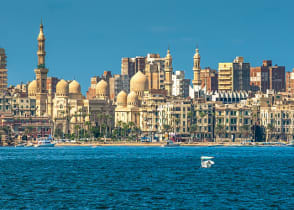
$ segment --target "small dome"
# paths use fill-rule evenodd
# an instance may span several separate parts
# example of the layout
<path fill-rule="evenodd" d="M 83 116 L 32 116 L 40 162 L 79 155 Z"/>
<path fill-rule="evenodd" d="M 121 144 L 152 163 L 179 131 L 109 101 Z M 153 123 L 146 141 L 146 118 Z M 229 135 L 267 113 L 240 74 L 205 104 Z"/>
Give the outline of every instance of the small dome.
<path fill-rule="evenodd" d="M 85 122 L 90 122 L 90 117 L 87 115 L 85 118 Z"/>
<path fill-rule="evenodd" d="M 140 71 L 139 71 L 131 78 L 130 83 L 130 91 L 133 91 L 139 95 L 142 96 L 145 90 L 148 90 L 148 78 Z"/>
<path fill-rule="evenodd" d="M 127 97 L 127 105 L 130 106 L 137 106 L 138 104 L 138 96 L 133 90 Z"/>
<path fill-rule="evenodd" d="M 126 92 L 122 90 L 117 96 L 117 106 L 126 106 L 127 104 L 127 96 Z"/>
<path fill-rule="evenodd" d="M 80 94 L 81 92 L 81 88 L 79 83 L 75 80 L 73 80 L 69 85 L 69 93 L 76 94 Z"/>
<path fill-rule="evenodd" d="M 76 123 L 77 121 L 76 122 L 76 117 L 72 117 L 70 121 L 70 123 Z"/>
<path fill-rule="evenodd" d="M 68 83 L 64 80 L 63 79 L 57 83 L 56 88 L 56 94 L 59 96 L 67 96 L 69 92 L 69 88 Z"/>
<path fill-rule="evenodd" d="M 105 80 L 101 80 L 101 82 L 100 80 L 96 86 L 96 96 L 101 97 L 109 96 L 108 95 L 108 84 Z"/>
<path fill-rule="evenodd" d="M 33 81 L 29 83 L 28 88 L 28 92 L 29 96 L 35 95 L 37 91 L 37 82 L 38 81 L 34 80 Z"/>

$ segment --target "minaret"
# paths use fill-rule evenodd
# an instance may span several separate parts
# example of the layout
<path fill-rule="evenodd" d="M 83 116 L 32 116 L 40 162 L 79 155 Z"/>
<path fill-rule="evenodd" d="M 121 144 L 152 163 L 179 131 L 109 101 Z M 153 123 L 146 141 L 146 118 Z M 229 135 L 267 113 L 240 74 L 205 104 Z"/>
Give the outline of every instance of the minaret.
<path fill-rule="evenodd" d="M 40 31 L 38 37 L 38 49 L 37 53 L 38 57 L 38 62 L 37 69 L 35 69 L 36 78 L 37 84 L 36 103 L 37 109 L 37 114 L 38 116 L 42 116 L 46 113 L 47 109 L 47 77 L 48 69 L 45 68 L 45 54 L 46 56 L 45 47 L 45 37 L 43 31 L 43 27 L 42 20 L 40 26 Z"/>
<path fill-rule="evenodd" d="M 173 71 L 172 64 L 172 57 L 170 53 L 170 51 L 168 48 L 167 54 L 165 60 L 165 83 L 164 81 L 165 86 L 165 90 L 167 90 L 167 96 L 171 96 L 172 94 L 172 75 Z"/>
<path fill-rule="evenodd" d="M 193 89 L 196 91 L 200 91 L 201 89 L 200 70 L 201 72 L 200 65 L 200 57 L 199 50 L 200 49 L 196 48 L 196 53 L 194 55 L 193 61 L 194 59 L 193 71 L 194 77 L 192 82 L 193 84 Z"/>

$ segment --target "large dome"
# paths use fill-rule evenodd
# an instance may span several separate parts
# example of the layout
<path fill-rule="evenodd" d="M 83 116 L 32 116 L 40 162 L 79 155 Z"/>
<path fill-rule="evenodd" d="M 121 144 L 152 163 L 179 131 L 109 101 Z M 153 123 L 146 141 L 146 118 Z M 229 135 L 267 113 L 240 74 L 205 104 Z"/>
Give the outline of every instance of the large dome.
<path fill-rule="evenodd" d="M 69 85 L 69 93 L 74 94 L 80 94 L 81 92 L 81 88 L 79 83 L 75 80 L 73 80 Z"/>
<path fill-rule="evenodd" d="M 28 88 L 28 92 L 29 96 L 32 96 L 36 94 L 37 90 L 37 82 L 38 81 L 34 80 L 33 81 L 29 83 Z"/>
<path fill-rule="evenodd" d="M 56 94 L 59 96 L 68 96 L 69 91 L 69 87 L 67 82 L 66 81 L 62 79 L 62 80 L 57 83 L 56 88 Z"/>
<path fill-rule="evenodd" d="M 104 80 L 100 80 L 96 86 L 96 96 L 99 97 L 103 97 L 108 96 L 108 83 Z"/>
<path fill-rule="evenodd" d="M 140 71 L 139 71 L 131 78 L 130 83 L 130 91 L 133 91 L 139 95 L 142 96 L 145 90 L 148 90 L 148 78 Z"/>
<path fill-rule="evenodd" d="M 127 105 L 130 106 L 137 106 L 138 104 L 138 96 L 133 90 L 127 97 Z"/>
<path fill-rule="evenodd" d="M 123 106 L 123 107 L 127 105 L 127 96 L 126 92 L 122 90 L 117 96 L 117 106 Z"/>

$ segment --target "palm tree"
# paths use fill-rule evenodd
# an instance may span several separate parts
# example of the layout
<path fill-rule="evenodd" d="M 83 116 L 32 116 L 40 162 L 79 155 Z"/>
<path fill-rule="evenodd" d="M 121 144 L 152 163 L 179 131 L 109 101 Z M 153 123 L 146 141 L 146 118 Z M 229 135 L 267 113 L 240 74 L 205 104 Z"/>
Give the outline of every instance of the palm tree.
<path fill-rule="evenodd" d="M 79 138 L 79 132 L 80 126 L 79 125 L 75 125 L 75 133 L 78 140 Z"/>
<path fill-rule="evenodd" d="M 244 135 L 247 140 L 249 133 L 249 127 L 250 129 L 249 125 L 244 125 L 242 126 L 241 127 L 241 131 L 242 137 Z"/>
<path fill-rule="evenodd" d="M 273 123 L 269 123 L 267 126 L 267 135 L 266 142 L 268 142 L 269 132 L 271 134 L 270 137 L 271 140 L 272 138 L 272 134 L 275 130 L 275 125 L 274 127 Z"/>
<path fill-rule="evenodd" d="M 198 129 L 198 128 L 197 124 L 192 124 L 190 128 L 190 133 L 191 137 L 193 133 L 194 134 L 193 136 L 194 138 L 196 133 Z"/>
<path fill-rule="evenodd" d="M 167 124 L 164 124 L 163 127 L 163 131 L 168 134 L 168 140 L 169 138 L 169 133 L 171 129 L 171 126 Z"/>
<path fill-rule="evenodd" d="M 220 139 L 221 134 L 225 133 L 224 126 L 220 124 L 217 124 L 216 129 L 215 128 L 216 133 Z"/>
<path fill-rule="evenodd" d="M 200 118 L 201 118 L 201 122 L 203 123 L 203 119 L 206 115 L 207 114 L 203 111 L 202 110 L 199 114 Z M 199 127 L 200 134 L 200 138 L 202 142 L 203 140 L 203 135 L 201 127 Z"/>
<path fill-rule="evenodd" d="M 134 129 L 136 126 L 134 122 L 128 122 L 128 124 L 127 125 L 131 132 L 131 137 L 132 137 L 134 133 Z"/>
<path fill-rule="evenodd" d="M 129 130 L 129 127 L 127 123 L 122 123 L 122 128 L 124 132 L 124 138 L 126 138 L 128 130 Z"/>

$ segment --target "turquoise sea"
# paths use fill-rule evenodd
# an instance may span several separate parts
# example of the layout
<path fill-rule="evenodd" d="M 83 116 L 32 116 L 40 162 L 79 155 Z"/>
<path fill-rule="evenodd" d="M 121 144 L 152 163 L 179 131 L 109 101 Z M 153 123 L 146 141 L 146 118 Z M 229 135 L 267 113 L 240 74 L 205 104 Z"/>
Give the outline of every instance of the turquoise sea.
<path fill-rule="evenodd" d="M 294 209 L 294 147 L 187 147 L 171 148 L 149 147 L 99 147 L 95 148 L 85 147 L 28 148 L 6 148 L 0 148 L 0 209 L 58 209 L 62 208 L 67 209 L 202 209 Z M 215 165 L 210 168 L 200 168 L 200 159 L 202 155 L 214 156 Z"/>

